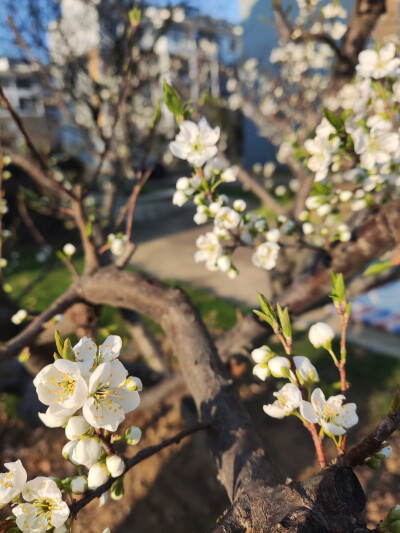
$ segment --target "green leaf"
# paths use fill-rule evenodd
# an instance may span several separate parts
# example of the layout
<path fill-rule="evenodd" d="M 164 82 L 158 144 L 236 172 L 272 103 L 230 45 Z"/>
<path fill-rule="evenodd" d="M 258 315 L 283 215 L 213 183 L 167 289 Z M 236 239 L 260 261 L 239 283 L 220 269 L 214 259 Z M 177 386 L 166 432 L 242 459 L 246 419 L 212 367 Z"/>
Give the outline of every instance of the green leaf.
<path fill-rule="evenodd" d="M 26 198 L 35 201 L 39 199 L 39 198 L 38 194 L 34 191 L 30 189 L 26 188 L 22 186 L 19 186 L 18 191 L 21 194 Z"/>
<path fill-rule="evenodd" d="M 310 195 L 313 196 L 329 196 L 332 194 L 332 190 L 333 186 L 332 183 L 326 184 L 324 184 L 320 182 L 314 182 L 312 186 L 312 189 Z"/>
<path fill-rule="evenodd" d="M 344 123 L 346 119 L 350 116 L 353 111 L 353 109 L 348 109 L 346 110 L 342 113 L 341 117 L 340 117 L 343 122 Z"/>
<path fill-rule="evenodd" d="M 275 320 L 275 322 L 268 316 L 264 314 L 264 313 L 257 310 L 253 310 L 254 313 L 260 318 L 269 324 L 273 329 L 276 322 Z"/>
<path fill-rule="evenodd" d="M 133 7 L 128 13 L 128 17 L 130 22 L 133 26 L 137 26 L 140 24 L 141 16 L 141 10 L 137 7 Z"/>
<path fill-rule="evenodd" d="M 346 292 L 344 278 L 342 273 L 336 273 L 332 271 L 330 273 L 333 290 L 331 294 L 330 293 L 330 298 L 335 302 L 341 304 L 346 301 Z"/>
<path fill-rule="evenodd" d="M 58 353 L 62 356 L 64 348 L 64 339 L 61 335 L 59 331 L 56 328 L 55 333 L 55 342 L 57 347 Z"/>
<path fill-rule="evenodd" d="M 265 296 L 260 293 L 257 293 L 258 295 L 259 302 L 262 310 L 265 314 L 265 315 L 269 317 L 273 323 L 277 323 L 277 318 L 274 310 L 270 303 L 268 301 Z"/>
<path fill-rule="evenodd" d="M 371 276 L 376 275 L 382 272 L 383 272 L 392 266 L 391 261 L 389 260 L 387 261 L 375 262 L 367 267 L 363 274 L 365 276 Z"/>
<path fill-rule="evenodd" d="M 150 130 L 154 130 L 154 129 L 157 125 L 161 117 L 161 105 L 159 100 L 158 100 L 155 106 L 155 109 L 153 114 L 152 121 L 150 126 Z"/>
<path fill-rule="evenodd" d="M 91 237 L 92 235 L 92 223 L 91 221 L 87 221 L 89 222 L 87 223 L 85 232 L 87 237 Z"/>
<path fill-rule="evenodd" d="M 343 120 L 332 111 L 328 109 L 324 111 L 324 115 L 331 124 L 338 132 L 342 130 L 344 124 Z"/>
<path fill-rule="evenodd" d="M 168 108 L 174 115 L 178 122 L 182 118 L 184 111 L 179 94 L 173 87 L 169 85 L 165 78 L 163 84 L 164 97 L 164 101 Z"/>
<path fill-rule="evenodd" d="M 292 332 L 291 325 L 288 308 L 286 307 L 280 314 L 280 320 L 283 333 L 286 339 L 291 338 L 292 336 Z"/>
<path fill-rule="evenodd" d="M 21 363 L 23 363 L 27 362 L 30 357 L 30 351 L 29 347 L 25 347 L 18 357 L 18 361 Z"/>
<path fill-rule="evenodd" d="M 67 338 L 64 343 L 63 353 L 62 354 L 62 358 L 65 359 L 72 361 L 75 361 L 75 355 L 73 351 L 71 343 L 69 338 Z"/>

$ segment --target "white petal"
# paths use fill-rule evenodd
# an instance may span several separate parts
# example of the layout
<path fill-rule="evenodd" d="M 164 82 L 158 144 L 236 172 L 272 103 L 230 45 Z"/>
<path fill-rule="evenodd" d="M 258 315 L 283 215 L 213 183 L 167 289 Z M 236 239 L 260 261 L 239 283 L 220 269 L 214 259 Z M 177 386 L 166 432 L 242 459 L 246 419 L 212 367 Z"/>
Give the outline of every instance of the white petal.
<path fill-rule="evenodd" d="M 309 422 L 313 423 L 317 423 L 319 419 L 318 420 L 318 416 L 315 413 L 313 407 L 311 403 L 307 401 L 302 401 L 300 404 L 300 413 L 303 418 Z"/>

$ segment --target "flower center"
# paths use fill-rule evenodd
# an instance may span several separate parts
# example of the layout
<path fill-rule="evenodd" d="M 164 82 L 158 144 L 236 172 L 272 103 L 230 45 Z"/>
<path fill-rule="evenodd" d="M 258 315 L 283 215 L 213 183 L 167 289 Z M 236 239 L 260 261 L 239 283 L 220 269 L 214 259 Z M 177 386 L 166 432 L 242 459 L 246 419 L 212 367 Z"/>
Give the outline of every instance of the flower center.
<path fill-rule="evenodd" d="M 6 488 L 10 488 L 14 487 L 14 477 L 12 473 L 12 472 L 1 474 L 0 479 L 0 486 Z"/>
<path fill-rule="evenodd" d="M 59 402 L 67 396 L 73 394 L 77 382 L 72 375 L 64 372 L 62 374 L 62 379 L 56 383 L 56 389 L 55 393 L 57 397 L 57 401 Z M 53 376 L 50 380 L 51 384 L 56 380 Z"/>

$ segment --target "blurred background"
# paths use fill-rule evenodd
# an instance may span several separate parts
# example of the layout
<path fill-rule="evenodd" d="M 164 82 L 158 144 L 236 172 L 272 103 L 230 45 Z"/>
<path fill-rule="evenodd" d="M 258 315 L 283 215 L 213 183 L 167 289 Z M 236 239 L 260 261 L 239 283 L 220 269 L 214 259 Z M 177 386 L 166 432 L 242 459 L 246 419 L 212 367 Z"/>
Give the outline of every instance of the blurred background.
<path fill-rule="evenodd" d="M 227 331 L 257 303 L 256 293 L 269 279 L 265 271 L 253 269 L 249 251 L 239 250 L 236 263 L 242 275 L 233 280 L 193 262 L 196 238 L 205 231 L 193 222 L 194 207 L 187 204 L 180 208 L 172 204 L 176 180 L 190 171 L 184 162 L 174 159 L 167 147 L 177 132 L 173 116 L 162 102 L 164 79 L 194 105 L 194 117 L 206 116 L 212 126 L 221 125 L 221 152 L 242 177 L 240 182 L 225 185 L 231 198 L 245 198 L 249 206 L 268 217 L 292 206 L 298 190 L 284 123 L 301 133 L 307 113 L 320 116 L 319 90 L 326 89 L 324 71 L 329 71 L 331 58 L 325 64 L 303 67 L 289 86 L 282 84 L 282 74 L 270 53 L 279 48 L 279 38 L 269 0 L 200 0 L 188 2 L 137 2 L 140 22 L 134 36 L 126 32 L 127 15 L 133 2 L 120 0 L 2 0 L 0 7 L 0 84 L 39 151 L 48 157 L 61 183 L 86 183 L 101 165 L 99 180 L 85 199 L 86 210 L 106 229 L 118 218 L 145 162 L 152 172 L 138 200 L 134 229 L 136 249 L 133 266 L 186 289 L 215 338 Z M 11 324 L 9 317 L 20 308 L 41 312 L 70 284 L 70 275 L 54 253 L 67 242 L 77 243 L 77 231 L 69 219 L 60 215 L 58 200 L 44 197 L 30 174 L 34 171 L 26 161 L 26 146 L 7 110 L 0 106 L 0 148 L 14 157 L 7 168 L 13 179 L 3 181 L 8 205 L 2 224 L 11 232 L 2 249 L 7 260 L 1 297 L 0 338 L 4 341 L 20 330 L 20 324 Z M 112 532 L 205 532 L 229 503 L 216 478 L 203 435 L 199 434 L 187 442 L 163 452 L 129 473 L 123 502 L 109 502 L 100 512 L 95 501 L 78 518 L 75 531 L 99 532 L 109 525 Z M 351 344 L 349 373 L 366 431 L 383 414 L 400 376 L 398 337 L 400 333 L 399 283 L 374 290 L 356 299 L 349 335 Z M 44 364 L 39 353 L 27 360 L 21 359 L 0 364 L 0 456 L 3 461 L 21 458 L 30 473 L 69 475 L 72 470 L 61 457 L 64 431 L 43 429 L 37 417 L 38 405 L 31 382 L 32 374 Z M 256 382 L 247 363 L 239 359 L 230 367 L 271 455 L 284 464 L 288 475 L 304 480 L 315 467 L 312 447 L 296 421 L 267 420 L 260 407 L 272 393 L 271 384 Z M 142 447 L 162 440 L 196 418 L 195 409 L 182 384 L 157 401 L 149 394 L 124 425 L 137 424 L 143 431 Z M 104 306 L 99 317 L 97 336 L 118 333 L 124 338 L 123 358 L 127 365 L 142 363 L 140 336 L 148 330 L 176 369 L 177 363 L 158 326 L 144 321 L 144 327 L 127 322 L 119 311 Z M 362 483 L 371 498 L 368 509 L 370 524 L 377 524 L 383 511 L 399 501 L 399 460 L 395 458 L 379 473 L 361 471 Z M 400 9 L 398 0 L 390 0 L 372 36 L 376 41 L 400 37 Z M 308 350 L 305 330 L 312 321 L 324 319 L 337 327 L 330 305 L 301 317 L 296 324 L 296 339 L 300 350 Z M 321 375 L 327 384 L 332 377 L 323 351 L 315 351 L 312 360 L 322 367 Z M 159 367 L 144 377 L 145 386 L 157 384 Z M 80 270 L 83 263 L 79 250 L 74 262 Z M 341 2 L 350 14 L 353 1 Z M 157 132 L 150 127 L 157 111 Z M 398 458 L 400 447 L 394 438 Z"/>

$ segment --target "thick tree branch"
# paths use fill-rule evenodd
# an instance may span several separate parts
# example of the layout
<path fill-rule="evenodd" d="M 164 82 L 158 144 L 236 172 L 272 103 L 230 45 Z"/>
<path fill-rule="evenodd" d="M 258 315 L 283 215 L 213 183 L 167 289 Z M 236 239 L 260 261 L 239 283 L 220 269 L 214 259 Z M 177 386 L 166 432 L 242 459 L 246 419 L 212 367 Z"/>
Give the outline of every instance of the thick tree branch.
<path fill-rule="evenodd" d="M 380 449 L 383 442 L 387 440 L 400 426 L 400 408 L 392 413 L 389 413 L 379 424 L 374 431 L 369 434 L 359 443 L 350 449 L 343 458 L 344 463 L 352 467 L 363 464 L 366 458 L 367 458 Z"/>
<path fill-rule="evenodd" d="M 357 0 L 355 4 L 353 12 L 348 25 L 348 29 L 343 39 L 340 50 L 341 54 L 335 68 L 332 73 L 329 92 L 335 93 L 346 83 L 353 77 L 358 60 L 358 55 L 364 48 L 379 18 L 386 10 L 386 0 Z"/>

